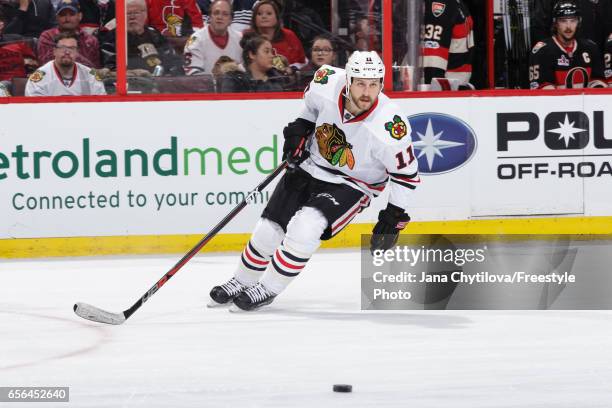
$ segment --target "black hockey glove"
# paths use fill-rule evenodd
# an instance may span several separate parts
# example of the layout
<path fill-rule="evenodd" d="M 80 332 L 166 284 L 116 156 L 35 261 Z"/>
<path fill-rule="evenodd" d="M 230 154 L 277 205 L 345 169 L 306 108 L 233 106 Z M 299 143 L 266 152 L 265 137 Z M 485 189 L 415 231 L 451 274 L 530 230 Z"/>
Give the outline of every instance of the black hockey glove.
<path fill-rule="evenodd" d="M 283 133 L 285 139 L 283 147 L 283 159 L 287 161 L 290 165 L 290 167 L 295 167 L 304 161 L 309 156 L 309 152 L 306 149 L 306 141 L 315 128 L 315 123 L 309 121 L 301 118 L 299 118 L 290 123 L 284 128 Z"/>
<path fill-rule="evenodd" d="M 375 226 L 372 233 L 373 233 L 370 244 L 370 249 L 372 253 L 376 250 L 387 250 L 392 248 L 397 243 L 399 232 L 407 225 L 411 218 L 406 214 L 404 210 L 392 204 L 388 204 L 386 209 L 379 212 L 378 221 Z"/>

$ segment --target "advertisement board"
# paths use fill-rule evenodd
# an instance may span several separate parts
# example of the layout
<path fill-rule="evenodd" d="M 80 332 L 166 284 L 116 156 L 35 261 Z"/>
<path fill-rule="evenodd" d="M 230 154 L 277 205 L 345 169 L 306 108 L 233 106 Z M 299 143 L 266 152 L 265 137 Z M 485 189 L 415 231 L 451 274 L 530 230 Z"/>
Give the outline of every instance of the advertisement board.
<path fill-rule="evenodd" d="M 282 128 L 300 112 L 301 100 L 251 100 L 247 101 L 221 101 L 25 104 L 12 104 L 1 106 L 0 144 L 0 239 L 57 237 L 198 234 L 213 226 L 279 163 L 282 152 Z M 556 215 L 600 216 L 612 215 L 612 164 L 612 135 L 605 125 L 612 122 L 612 114 L 604 109 L 612 102 L 610 95 L 397 99 L 409 124 L 423 182 L 414 193 L 414 202 L 408 210 L 414 221 L 467 220 L 488 217 Z M 271 187 L 223 230 L 227 233 L 249 233 L 270 194 Z M 374 222 L 377 211 L 387 203 L 384 195 L 355 220 L 359 223 Z"/>

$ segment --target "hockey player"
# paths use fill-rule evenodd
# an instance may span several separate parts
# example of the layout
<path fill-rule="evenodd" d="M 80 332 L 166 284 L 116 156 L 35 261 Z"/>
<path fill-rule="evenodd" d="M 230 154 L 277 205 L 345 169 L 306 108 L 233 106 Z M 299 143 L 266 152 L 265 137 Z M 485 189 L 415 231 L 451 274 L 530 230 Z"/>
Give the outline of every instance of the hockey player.
<path fill-rule="evenodd" d="M 252 310 L 271 303 L 301 271 L 322 241 L 329 239 L 337 234 L 388 185 L 390 192 L 386 209 L 380 211 L 371 242 L 371 251 L 391 248 L 397 241 L 398 234 L 410 220 L 405 210 L 409 204 L 412 191 L 420 181 L 411 141 L 409 123 L 404 120 L 403 112 L 382 93 L 385 68 L 377 53 L 357 51 L 350 56 L 345 70 L 327 65 L 320 67 L 304 95 L 304 107 L 298 118 L 284 128 L 284 156 L 291 167 L 279 182 L 246 247 L 233 277 L 227 282 L 210 290 L 211 306 L 233 302 L 240 310 Z"/>
<path fill-rule="evenodd" d="M 529 79 L 531 89 L 551 89 L 597 87 L 605 87 L 603 65 L 601 54 L 595 43 L 588 39 L 576 38 L 576 33 L 581 22 L 580 12 L 575 2 L 571 0 L 562 0 L 555 4 L 553 11 L 553 36 L 544 41 L 538 42 L 533 48 L 530 56 Z"/>
<path fill-rule="evenodd" d="M 93 69 L 79 63 L 75 61 L 78 51 L 78 36 L 74 33 L 60 33 L 55 37 L 54 60 L 50 61 L 29 76 L 25 90 L 25 96 L 52 96 L 75 95 L 106 95 L 104 85 Z"/>
<path fill-rule="evenodd" d="M 468 83 L 471 77 L 474 46 L 473 21 L 466 5 L 460 0 L 426 0 L 425 5 L 425 13 L 423 25 L 423 46 L 422 50 L 423 60 L 424 82 L 430 84 L 433 78 L 446 78 L 459 80 L 463 83 Z"/>

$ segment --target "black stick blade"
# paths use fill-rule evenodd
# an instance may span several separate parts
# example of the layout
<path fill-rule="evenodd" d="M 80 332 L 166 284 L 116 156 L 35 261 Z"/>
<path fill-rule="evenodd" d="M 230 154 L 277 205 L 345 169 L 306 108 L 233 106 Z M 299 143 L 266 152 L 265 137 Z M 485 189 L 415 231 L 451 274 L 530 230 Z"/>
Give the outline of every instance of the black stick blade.
<path fill-rule="evenodd" d="M 72 307 L 76 315 L 84 319 L 90 320 L 95 322 L 108 324 L 115 325 L 119 325 L 125 322 L 126 319 L 123 313 L 114 313 L 103 310 L 91 305 L 82 302 L 78 302 Z"/>

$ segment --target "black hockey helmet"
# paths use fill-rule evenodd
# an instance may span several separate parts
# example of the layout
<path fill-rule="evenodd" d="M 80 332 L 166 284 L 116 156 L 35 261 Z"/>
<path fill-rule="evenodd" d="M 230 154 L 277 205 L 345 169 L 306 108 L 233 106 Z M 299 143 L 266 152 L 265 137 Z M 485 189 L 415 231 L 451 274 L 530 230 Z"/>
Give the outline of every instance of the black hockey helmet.
<path fill-rule="evenodd" d="M 580 10 L 578 6 L 575 1 L 569 0 L 559 0 L 554 6 L 552 14 L 553 19 L 562 18 L 566 17 L 569 18 L 573 17 L 580 18 L 581 16 Z"/>

